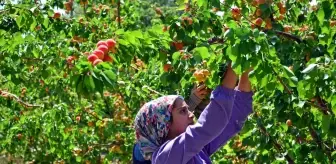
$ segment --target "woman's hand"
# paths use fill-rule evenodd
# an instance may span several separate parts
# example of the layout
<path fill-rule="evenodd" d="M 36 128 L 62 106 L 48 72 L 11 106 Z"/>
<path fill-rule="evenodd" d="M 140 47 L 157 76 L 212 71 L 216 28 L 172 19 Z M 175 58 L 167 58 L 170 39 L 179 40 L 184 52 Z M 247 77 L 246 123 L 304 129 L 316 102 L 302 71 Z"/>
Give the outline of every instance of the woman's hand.
<path fill-rule="evenodd" d="M 246 92 L 250 92 L 251 90 L 251 84 L 249 80 L 249 71 L 250 73 L 253 69 L 254 68 L 250 68 L 250 69 L 246 71 L 242 74 L 238 85 L 238 89 L 241 91 Z"/>
<path fill-rule="evenodd" d="M 205 84 L 203 84 L 201 85 L 197 87 L 197 86 L 196 84 L 192 90 L 191 94 L 193 94 L 200 99 L 203 99 L 201 100 L 205 99 L 205 97 L 209 94 L 209 90 L 206 88 Z"/>
<path fill-rule="evenodd" d="M 237 79 L 238 78 L 236 74 L 233 70 L 231 66 L 231 62 L 228 66 L 228 67 L 225 73 L 224 74 L 224 78 L 222 82 L 222 86 L 223 86 L 230 89 L 234 89 L 236 85 Z"/>

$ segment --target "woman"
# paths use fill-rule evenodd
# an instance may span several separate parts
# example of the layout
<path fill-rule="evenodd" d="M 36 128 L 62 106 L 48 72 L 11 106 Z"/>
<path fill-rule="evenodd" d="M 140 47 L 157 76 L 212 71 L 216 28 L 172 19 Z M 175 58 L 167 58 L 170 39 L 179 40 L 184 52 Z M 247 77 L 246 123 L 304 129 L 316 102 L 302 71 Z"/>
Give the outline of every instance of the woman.
<path fill-rule="evenodd" d="M 231 138 L 240 131 L 246 118 L 252 111 L 252 97 L 251 86 L 248 77 L 248 72 L 243 73 L 240 79 L 237 89 L 234 89 L 237 80 L 237 76 L 230 66 L 226 72 L 221 85 L 211 92 L 210 102 L 201 114 L 197 122 L 193 122 L 194 116 L 192 112 L 188 110 L 188 106 L 181 96 L 175 95 L 164 96 L 146 103 L 137 114 L 134 122 L 136 133 L 136 143 L 133 156 L 135 163 L 162 163 L 166 164 L 203 163 L 211 163 L 210 156 L 214 153 L 221 147 Z"/>

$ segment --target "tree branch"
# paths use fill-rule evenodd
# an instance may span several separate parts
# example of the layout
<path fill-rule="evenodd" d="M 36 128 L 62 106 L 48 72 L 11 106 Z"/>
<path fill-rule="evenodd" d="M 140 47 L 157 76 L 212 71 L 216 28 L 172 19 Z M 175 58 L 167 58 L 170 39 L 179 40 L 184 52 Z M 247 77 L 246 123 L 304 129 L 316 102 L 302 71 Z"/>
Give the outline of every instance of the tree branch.
<path fill-rule="evenodd" d="M 292 93 L 288 87 L 283 81 L 276 73 L 274 70 L 273 71 L 277 76 L 278 81 L 283 85 L 287 93 L 291 95 Z"/>
<path fill-rule="evenodd" d="M 148 89 L 148 90 L 152 92 L 161 96 L 162 96 L 164 95 L 159 92 L 153 89 L 146 85 L 142 86 Z"/>
<path fill-rule="evenodd" d="M 275 148 L 280 152 L 284 150 L 283 149 L 279 143 L 277 143 L 275 139 L 269 134 L 264 126 L 260 123 L 258 124 L 259 126 L 259 128 L 263 134 L 264 134 L 270 138 L 270 140 Z M 294 160 L 287 154 L 286 153 L 285 157 L 289 164 L 294 164 Z"/>
<path fill-rule="evenodd" d="M 84 108 L 85 113 L 86 112 L 98 120 L 103 120 L 101 119 L 96 115 L 92 113 L 94 112 L 89 111 L 89 109 L 90 109 L 94 106 L 90 105 L 85 107 Z"/>
<path fill-rule="evenodd" d="M 214 38 L 210 38 L 208 41 L 208 44 L 223 43 L 224 43 L 224 39 L 223 38 L 213 37 Z"/>
<path fill-rule="evenodd" d="M 283 36 L 292 40 L 294 40 L 299 43 L 302 43 L 303 41 L 301 38 L 295 35 L 288 33 L 276 30 L 274 30 L 277 34 Z M 265 31 L 269 31 L 267 30 L 265 29 Z"/>
<path fill-rule="evenodd" d="M 20 104 L 26 108 L 39 107 L 44 107 L 44 105 L 36 104 L 32 104 L 25 102 L 18 97 L 17 95 L 4 91 L 0 90 L 0 95 L 1 93 L 0 97 L 1 96 L 5 98 L 9 97 L 15 99 L 15 101 L 16 101 Z"/>
<path fill-rule="evenodd" d="M 120 5 L 121 1 L 120 3 L 121 0 L 118 0 L 117 4 L 117 8 L 118 16 L 117 14 L 118 19 L 117 17 L 118 21 L 118 28 L 122 27 L 121 26 L 121 20 L 120 16 L 121 4 Z"/>
<path fill-rule="evenodd" d="M 312 137 L 318 145 L 319 148 L 323 150 L 324 150 L 322 144 L 326 144 L 322 141 L 321 140 L 317 133 L 313 128 L 311 125 L 309 127 L 308 125 L 309 131 Z M 328 157 L 330 162 L 331 164 L 333 160 L 332 159 L 330 151 L 326 150 L 325 153 Z"/>

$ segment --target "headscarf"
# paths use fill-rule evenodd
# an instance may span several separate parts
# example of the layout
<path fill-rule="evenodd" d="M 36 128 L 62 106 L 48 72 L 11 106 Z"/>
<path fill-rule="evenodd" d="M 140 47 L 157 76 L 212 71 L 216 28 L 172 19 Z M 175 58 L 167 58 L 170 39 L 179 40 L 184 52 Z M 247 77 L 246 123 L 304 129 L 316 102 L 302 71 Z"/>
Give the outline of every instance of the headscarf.
<path fill-rule="evenodd" d="M 151 101 L 143 105 L 137 114 L 135 118 L 134 122 L 136 137 L 136 144 L 138 144 L 141 153 L 145 160 L 151 160 L 152 154 L 164 143 L 169 131 L 169 123 L 171 118 L 173 105 L 176 99 L 179 98 L 183 100 L 183 97 L 176 95 L 167 95 L 169 96 L 164 96 Z"/>

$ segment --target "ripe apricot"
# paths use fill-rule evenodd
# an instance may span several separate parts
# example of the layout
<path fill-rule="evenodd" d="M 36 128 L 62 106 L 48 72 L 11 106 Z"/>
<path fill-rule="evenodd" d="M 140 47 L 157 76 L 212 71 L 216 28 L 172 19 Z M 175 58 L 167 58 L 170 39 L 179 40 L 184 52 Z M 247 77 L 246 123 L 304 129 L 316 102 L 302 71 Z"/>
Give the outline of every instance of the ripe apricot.
<path fill-rule="evenodd" d="M 162 31 L 165 32 L 166 32 L 168 28 L 166 27 L 168 26 L 163 26 Z"/>
<path fill-rule="evenodd" d="M 280 15 L 277 20 L 281 20 L 280 21 L 284 19 L 284 15 Z"/>
<path fill-rule="evenodd" d="M 104 45 L 108 47 L 108 45 L 106 41 L 99 41 L 96 45 L 96 47 L 99 47 L 100 45 Z"/>
<path fill-rule="evenodd" d="M 72 3 L 70 2 L 64 2 L 64 6 L 66 11 L 71 11 L 72 9 Z"/>
<path fill-rule="evenodd" d="M 104 59 L 104 52 L 101 50 L 98 49 L 94 50 L 92 54 L 96 55 L 99 59 Z"/>
<path fill-rule="evenodd" d="M 163 14 L 162 10 L 160 8 L 156 7 L 155 10 L 156 14 L 161 15 Z"/>
<path fill-rule="evenodd" d="M 83 55 L 88 56 L 91 54 L 88 52 L 84 52 Z"/>
<path fill-rule="evenodd" d="M 98 65 L 99 63 L 104 62 L 100 59 L 96 59 L 93 63 L 94 66 Z"/>
<path fill-rule="evenodd" d="M 115 47 L 116 44 L 116 41 L 113 39 L 110 39 L 106 40 L 107 45 L 110 51 L 111 50 Z"/>
<path fill-rule="evenodd" d="M 81 119 L 81 117 L 80 116 L 76 116 L 76 120 L 78 123 Z"/>
<path fill-rule="evenodd" d="M 89 123 L 88 121 L 88 126 L 91 127 L 95 124 L 91 121 Z"/>
<path fill-rule="evenodd" d="M 262 13 L 261 9 L 257 9 L 255 13 L 256 16 L 259 17 L 263 14 Z"/>
<path fill-rule="evenodd" d="M 263 21 L 261 18 L 257 18 L 255 21 L 255 24 L 260 27 L 262 25 Z"/>
<path fill-rule="evenodd" d="M 89 60 L 87 61 L 93 62 L 97 59 L 99 58 L 95 55 L 93 54 L 91 55 L 89 55 L 87 59 Z"/>
<path fill-rule="evenodd" d="M 266 25 L 265 28 L 268 29 L 272 29 L 272 23 L 270 19 L 268 19 L 270 18 L 266 19 L 265 23 L 266 21 Z"/>
<path fill-rule="evenodd" d="M 106 62 L 111 62 L 112 64 L 113 60 L 109 55 L 105 55 L 103 61 Z"/>
<path fill-rule="evenodd" d="M 286 123 L 288 127 L 292 126 L 292 122 L 289 118 L 286 122 Z"/>
<path fill-rule="evenodd" d="M 212 10 L 212 12 L 218 12 L 219 10 L 217 7 L 213 7 Z"/>
<path fill-rule="evenodd" d="M 236 7 L 233 7 L 231 10 L 232 17 L 233 16 L 237 16 L 241 14 L 241 12 L 240 8 Z"/>
<path fill-rule="evenodd" d="M 292 26 L 289 25 L 285 25 L 284 28 L 284 32 L 288 32 L 292 31 Z"/>
<path fill-rule="evenodd" d="M 204 82 L 210 74 L 210 72 L 208 70 L 204 69 L 202 70 L 196 70 L 193 74 L 193 75 L 196 79 L 198 82 Z"/>
<path fill-rule="evenodd" d="M 53 18 L 55 19 L 59 19 L 61 17 L 61 13 L 59 12 L 55 12 Z"/>
<path fill-rule="evenodd" d="M 100 45 L 97 49 L 103 51 L 105 56 L 106 54 L 107 56 L 109 49 L 108 47 L 104 45 Z"/>
<path fill-rule="evenodd" d="M 265 4 L 265 0 L 258 0 L 257 3 L 258 1 L 258 5 L 260 5 Z"/>
<path fill-rule="evenodd" d="M 168 72 L 171 68 L 171 64 L 164 64 L 163 68 L 164 72 Z"/>
<path fill-rule="evenodd" d="M 17 133 L 17 137 L 20 141 L 22 137 L 22 134 L 20 132 L 18 135 Z"/>
<path fill-rule="evenodd" d="M 173 46 L 177 49 L 175 50 L 182 50 L 184 46 L 182 42 L 173 42 Z"/>

